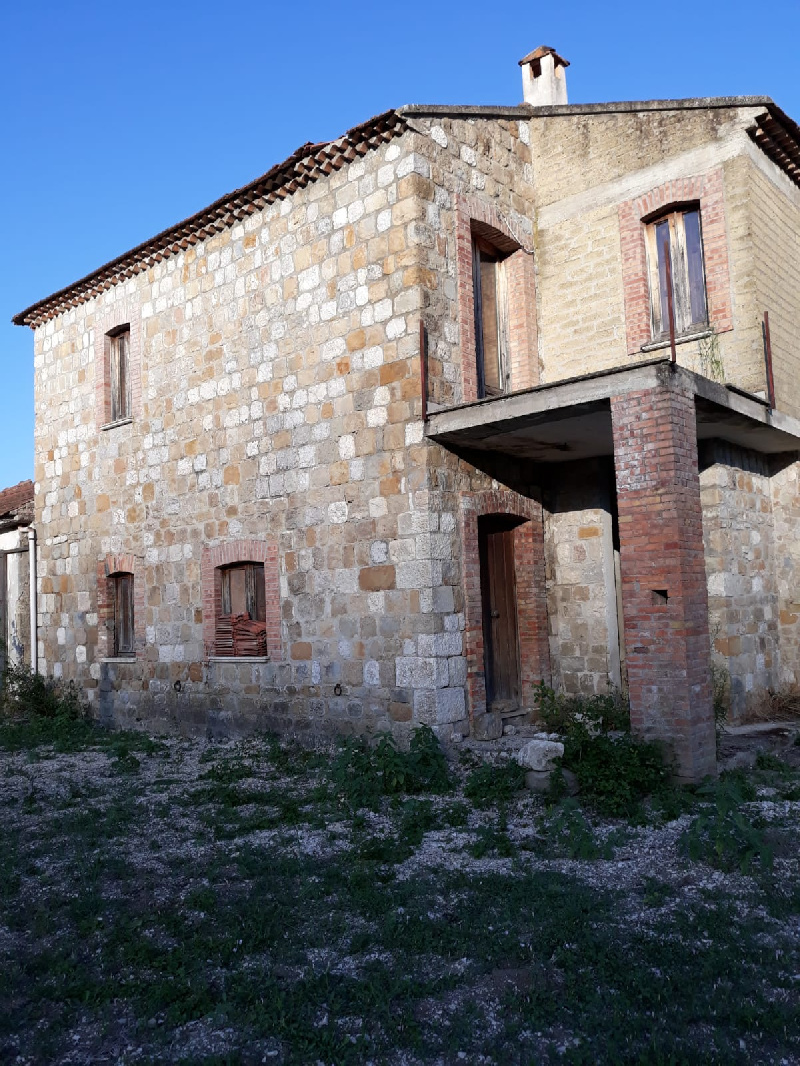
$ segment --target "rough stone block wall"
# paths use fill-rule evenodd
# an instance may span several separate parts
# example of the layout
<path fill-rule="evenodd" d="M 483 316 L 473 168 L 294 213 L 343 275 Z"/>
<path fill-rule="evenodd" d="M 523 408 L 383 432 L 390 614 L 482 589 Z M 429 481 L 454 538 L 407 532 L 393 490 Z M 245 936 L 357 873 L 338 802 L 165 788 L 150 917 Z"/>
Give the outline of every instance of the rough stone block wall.
<path fill-rule="evenodd" d="M 771 486 L 776 590 L 780 655 L 780 689 L 800 685 L 800 537 L 797 532 L 800 527 L 800 463 L 789 462 L 785 465 L 779 464 L 772 477 Z"/>
<path fill-rule="evenodd" d="M 553 683 L 568 693 L 587 695 L 606 692 L 611 688 L 621 688 L 618 626 L 617 622 L 612 519 L 613 504 L 609 492 L 609 471 L 597 463 L 577 464 L 577 470 L 565 470 L 560 488 L 547 494 L 546 528 L 547 589 Z"/>
<path fill-rule="evenodd" d="M 460 494 L 492 484 L 488 478 L 423 440 L 418 345 L 420 314 L 428 324 L 442 395 L 457 400 L 461 387 L 457 307 L 454 202 L 457 194 L 479 195 L 531 233 L 520 184 L 530 155 L 518 122 L 478 124 L 466 121 L 447 127 L 420 122 L 417 129 L 36 329 L 37 517 L 42 533 L 39 573 L 42 670 L 82 682 L 99 714 L 186 728 L 400 729 L 424 721 L 454 732 L 466 715 L 463 596 L 457 515 Z M 258 557 L 278 557 L 280 640 L 265 662 L 219 662 L 208 656 L 208 579 L 203 580 L 203 556 L 250 540 L 264 545 Z M 98 564 L 123 556 L 133 558 L 143 647 L 135 663 L 105 661 L 100 614 L 108 609 L 98 592 Z M 102 430 L 95 396 L 106 387 L 99 356 L 105 331 L 135 320 L 139 384 L 131 423 Z"/>
<path fill-rule="evenodd" d="M 779 688 L 781 678 L 772 496 L 768 458 L 721 442 L 712 442 L 703 449 L 703 469 L 700 475 L 710 625 L 714 660 L 729 680 L 730 712 L 734 718 L 762 704 L 766 690 Z"/>
<path fill-rule="evenodd" d="M 422 441 L 417 326 L 422 300 L 418 251 L 427 238 L 421 184 L 430 180 L 430 164 L 415 150 L 411 133 L 37 329 L 37 518 L 41 529 L 40 601 L 42 669 L 83 682 L 93 703 L 131 717 L 141 716 L 195 728 L 214 722 L 320 728 L 390 727 L 409 720 L 435 721 L 434 707 L 414 699 L 422 677 L 405 667 L 416 656 L 421 601 L 433 612 L 433 590 L 443 582 L 427 489 L 426 446 Z M 250 538 L 278 552 L 280 573 L 280 645 L 265 663 L 211 663 L 203 646 L 203 551 Z M 94 401 L 98 376 L 96 332 L 120 316 L 141 321 L 141 409 L 130 424 L 101 431 Z M 110 554 L 136 558 L 135 587 L 145 590 L 143 652 L 135 664 L 101 662 L 97 563 Z M 451 682 L 437 673 L 430 686 L 448 688 Z M 445 626 L 441 610 L 432 629 Z"/>

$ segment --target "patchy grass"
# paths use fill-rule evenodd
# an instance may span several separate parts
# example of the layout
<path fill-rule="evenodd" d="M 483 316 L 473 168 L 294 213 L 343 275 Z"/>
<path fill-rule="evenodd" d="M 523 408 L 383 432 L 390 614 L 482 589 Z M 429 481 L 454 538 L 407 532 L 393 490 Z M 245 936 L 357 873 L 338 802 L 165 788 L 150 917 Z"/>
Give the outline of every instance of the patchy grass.
<path fill-rule="evenodd" d="M 516 768 L 445 767 L 428 737 L 409 756 L 391 746 L 311 752 L 267 737 L 221 746 L 99 731 L 80 720 L 66 729 L 59 718 L 0 726 L 0 972 L 0 1060 L 28 1064 L 103 1061 L 126 1063 L 436 1064 L 441 1063 L 771 1063 L 800 1061 L 800 878 L 798 874 L 798 772 L 788 764 L 765 759 L 752 775 L 732 775 L 697 792 L 661 790 L 633 825 L 573 799 L 554 804 L 520 791 Z"/>

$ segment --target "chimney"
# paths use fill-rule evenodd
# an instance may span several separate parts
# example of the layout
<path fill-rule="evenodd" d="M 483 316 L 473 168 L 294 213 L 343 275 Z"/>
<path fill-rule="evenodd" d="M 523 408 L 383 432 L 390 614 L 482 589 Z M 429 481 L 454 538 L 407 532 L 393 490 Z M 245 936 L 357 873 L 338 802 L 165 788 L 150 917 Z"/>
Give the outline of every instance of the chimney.
<path fill-rule="evenodd" d="M 564 58 L 557 54 L 553 48 L 546 46 L 540 46 L 519 61 L 522 71 L 524 103 L 535 106 L 547 106 L 567 103 L 567 95 L 565 69 L 569 64 Z"/>

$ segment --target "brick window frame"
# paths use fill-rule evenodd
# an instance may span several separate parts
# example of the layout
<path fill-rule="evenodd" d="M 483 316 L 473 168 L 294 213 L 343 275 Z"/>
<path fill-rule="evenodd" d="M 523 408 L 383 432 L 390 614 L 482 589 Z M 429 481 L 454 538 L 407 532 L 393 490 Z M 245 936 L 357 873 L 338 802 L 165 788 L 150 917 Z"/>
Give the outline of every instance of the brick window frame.
<path fill-rule="evenodd" d="M 475 298 L 473 282 L 473 236 L 479 236 L 505 254 L 508 309 L 508 351 L 511 391 L 515 392 L 537 385 L 540 379 L 539 369 L 535 274 L 532 248 L 496 208 L 476 198 L 458 195 L 455 200 L 457 288 L 457 307 L 460 339 L 462 402 L 467 403 L 478 399 L 477 353 L 475 330 Z"/>
<path fill-rule="evenodd" d="M 650 220 L 659 213 L 668 211 L 671 207 L 693 202 L 699 203 L 701 221 L 709 328 L 720 334 L 733 329 L 731 285 L 726 228 L 722 169 L 718 168 L 702 175 L 673 180 L 655 188 L 643 195 L 621 203 L 618 207 L 621 246 L 627 349 L 629 356 L 641 352 L 642 346 L 655 343 L 651 329 L 651 308 L 645 233 Z"/>
<path fill-rule="evenodd" d="M 460 514 L 465 624 L 465 653 L 467 661 L 467 704 L 470 721 L 487 711 L 484 654 L 483 619 L 480 563 L 478 518 L 489 515 L 512 516 L 523 520 L 514 530 L 514 543 L 521 688 L 521 704 L 532 707 L 535 685 L 542 679 L 549 684 L 551 675 L 545 579 L 543 513 L 539 503 L 509 490 L 494 489 L 476 493 L 463 493 L 460 498 Z"/>
<path fill-rule="evenodd" d="M 138 302 L 131 299 L 123 299 L 97 312 L 94 329 L 95 401 L 95 416 L 98 429 L 126 423 L 140 417 L 142 413 L 141 315 Z M 129 329 L 128 369 L 129 373 L 130 407 L 129 416 L 117 422 L 111 422 L 111 338 L 125 327 Z"/>
<path fill-rule="evenodd" d="M 276 544 L 252 539 L 228 541 L 214 547 L 203 548 L 201 567 L 203 636 L 206 659 L 216 657 L 216 619 L 221 614 L 222 602 L 222 569 L 238 563 L 259 563 L 264 565 L 267 654 L 270 659 L 279 659 L 281 650 L 280 603 L 280 589 L 278 549 Z M 225 656 L 232 662 L 236 661 L 236 656 Z"/>
<path fill-rule="evenodd" d="M 135 556 L 129 553 L 107 555 L 97 563 L 97 603 L 98 625 L 97 652 L 100 659 L 118 659 L 141 658 L 145 647 L 145 589 L 141 571 L 137 576 L 137 561 Z M 114 577 L 120 574 L 133 574 L 134 604 L 134 654 L 115 657 L 113 653 L 114 595 L 112 586 Z"/>

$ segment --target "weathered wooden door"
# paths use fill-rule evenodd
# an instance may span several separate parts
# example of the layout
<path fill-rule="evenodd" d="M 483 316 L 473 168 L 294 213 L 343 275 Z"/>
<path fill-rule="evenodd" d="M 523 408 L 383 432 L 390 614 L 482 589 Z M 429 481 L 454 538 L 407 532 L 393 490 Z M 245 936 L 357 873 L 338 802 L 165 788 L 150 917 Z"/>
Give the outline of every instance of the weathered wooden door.
<path fill-rule="evenodd" d="M 487 699 L 487 709 L 498 711 L 511 711 L 520 703 L 520 673 L 513 528 L 509 528 L 509 520 L 499 516 L 488 516 L 479 520 L 480 557 L 483 615 L 484 659 Z"/>

